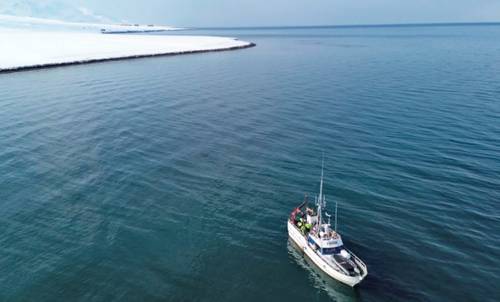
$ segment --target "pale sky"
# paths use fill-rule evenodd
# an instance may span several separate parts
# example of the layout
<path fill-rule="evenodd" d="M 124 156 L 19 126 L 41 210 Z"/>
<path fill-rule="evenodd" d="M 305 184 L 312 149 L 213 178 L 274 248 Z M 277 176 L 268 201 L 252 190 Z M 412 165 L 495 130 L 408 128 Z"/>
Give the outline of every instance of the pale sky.
<path fill-rule="evenodd" d="M 367 24 L 442 22 L 481 22 L 500 21 L 500 0 L 139 0 L 117 0 L 113 1 L 93 0 L 58 0 L 67 4 L 83 6 L 92 10 L 96 13 L 120 20 L 142 23 L 151 23 L 190 27 L 245 26 L 313 25 Z M 1 1 L 27 1 L 25 0 L 0 0 Z"/>

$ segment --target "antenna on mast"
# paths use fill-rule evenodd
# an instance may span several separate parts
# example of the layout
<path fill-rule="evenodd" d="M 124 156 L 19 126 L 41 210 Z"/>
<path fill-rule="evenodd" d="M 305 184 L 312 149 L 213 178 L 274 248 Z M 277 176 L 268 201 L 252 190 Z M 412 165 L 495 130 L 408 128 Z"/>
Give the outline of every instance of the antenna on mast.
<path fill-rule="evenodd" d="M 324 198 L 323 197 L 323 183 L 324 167 L 324 154 L 323 152 L 322 161 L 321 175 L 320 186 L 320 198 L 322 202 Z"/>
<path fill-rule="evenodd" d="M 336 233 L 337 230 L 337 209 L 338 203 L 336 200 L 335 207 L 335 227 L 334 229 Z"/>

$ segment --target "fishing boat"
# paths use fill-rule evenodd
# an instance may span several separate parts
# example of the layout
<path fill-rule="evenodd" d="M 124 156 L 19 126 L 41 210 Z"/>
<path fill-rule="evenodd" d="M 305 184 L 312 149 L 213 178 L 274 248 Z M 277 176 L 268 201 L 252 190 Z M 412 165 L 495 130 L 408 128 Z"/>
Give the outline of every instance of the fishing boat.
<path fill-rule="evenodd" d="M 368 274 L 367 268 L 364 262 L 344 246 L 341 235 L 337 231 L 337 202 L 335 206 L 335 217 L 333 229 L 330 222 L 331 215 L 326 212 L 326 199 L 323 193 L 323 165 L 322 165 L 319 196 L 315 200 L 315 206 L 309 207 L 306 194 L 304 202 L 294 209 L 290 215 L 287 224 L 288 233 L 291 240 L 319 269 L 332 278 L 352 287 L 360 283 Z"/>

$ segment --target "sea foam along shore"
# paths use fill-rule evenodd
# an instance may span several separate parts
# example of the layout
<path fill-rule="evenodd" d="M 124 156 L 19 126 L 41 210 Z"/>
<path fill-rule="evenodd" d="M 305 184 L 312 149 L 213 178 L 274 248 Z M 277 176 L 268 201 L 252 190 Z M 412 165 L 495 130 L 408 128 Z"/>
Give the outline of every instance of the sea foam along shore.
<path fill-rule="evenodd" d="M 29 69 L 87 63 L 112 60 L 191 53 L 228 50 L 251 47 L 256 44 L 226 37 L 194 36 L 139 35 L 117 34 L 106 35 L 98 33 L 53 31 L 43 31 L 0 28 L 0 72 L 8 72 Z"/>

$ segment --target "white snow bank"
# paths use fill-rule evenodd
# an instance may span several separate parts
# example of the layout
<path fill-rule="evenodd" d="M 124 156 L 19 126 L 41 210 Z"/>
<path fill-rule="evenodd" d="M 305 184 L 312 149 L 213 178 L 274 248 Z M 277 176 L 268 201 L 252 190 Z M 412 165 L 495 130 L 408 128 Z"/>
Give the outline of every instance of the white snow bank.
<path fill-rule="evenodd" d="M 253 46 L 252 43 L 224 37 L 190 36 L 142 35 L 105 35 L 97 33 L 79 32 L 66 32 L 34 31 L 15 29 L 0 29 L 0 71 L 13 70 L 38 67 L 116 59 L 160 55 L 187 53 L 241 48 Z"/>

